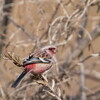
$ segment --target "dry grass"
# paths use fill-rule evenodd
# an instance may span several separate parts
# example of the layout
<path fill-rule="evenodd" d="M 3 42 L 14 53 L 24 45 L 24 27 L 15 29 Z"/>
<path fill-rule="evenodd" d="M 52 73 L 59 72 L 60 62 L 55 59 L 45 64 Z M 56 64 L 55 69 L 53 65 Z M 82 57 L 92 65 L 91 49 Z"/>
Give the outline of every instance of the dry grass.
<path fill-rule="evenodd" d="M 0 15 L 2 15 L 2 18 L 0 18 L 0 50 L 1 54 L 0 65 L 0 100 L 99 100 L 100 98 L 100 67 L 99 69 L 100 63 L 100 48 L 99 44 L 100 40 L 100 0 L 9 0 L 5 2 L 7 3 L 0 5 Z M 49 45 L 51 44 L 57 46 L 58 52 L 55 58 L 55 64 L 49 72 L 44 74 L 42 79 L 45 78 L 48 82 L 48 83 L 43 80 L 39 79 L 35 79 L 31 74 L 27 75 L 16 89 L 11 88 L 12 83 L 21 72 L 23 70 L 22 65 L 22 60 L 32 52 L 35 50 L 40 48 L 45 45 Z M 10 59 L 5 59 L 4 55 L 6 55 L 6 58 Z"/>

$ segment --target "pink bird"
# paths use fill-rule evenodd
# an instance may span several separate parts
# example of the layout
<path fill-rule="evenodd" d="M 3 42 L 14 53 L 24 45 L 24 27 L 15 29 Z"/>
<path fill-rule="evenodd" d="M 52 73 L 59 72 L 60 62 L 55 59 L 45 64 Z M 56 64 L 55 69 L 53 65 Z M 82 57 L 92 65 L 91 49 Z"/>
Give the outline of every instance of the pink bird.
<path fill-rule="evenodd" d="M 40 49 L 40 50 L 35 52 L 27 57 L 28 58 L 24 59 L 23 64 L 24 70 L 17 79 L 12 85 L 12 87 L 14 87 L 15 88 L 23 78 L 28 72 L 32 72 L 30 73 L 37 75 L 35 74 L 39 75 L 50 69 L 52 67 L 53 63 L 54 62 L 53 57 L 56 53 L 57 50 L 55 46 L 47 46 Z"/>

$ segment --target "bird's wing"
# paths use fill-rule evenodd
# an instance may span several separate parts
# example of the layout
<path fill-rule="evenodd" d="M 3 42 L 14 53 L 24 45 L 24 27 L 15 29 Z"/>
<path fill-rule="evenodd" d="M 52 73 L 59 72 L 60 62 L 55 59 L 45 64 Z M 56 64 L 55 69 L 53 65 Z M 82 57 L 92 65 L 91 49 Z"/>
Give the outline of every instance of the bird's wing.
<path fill-rule="evenodd" d="M 38 57 L 31 57 L 33 58 L 26 59 L 23 61 L 23 65 L 33 64 L 40 63 L 44 63 L 48 64 L 51 63 L 51 60 L 49 59 Z"/>

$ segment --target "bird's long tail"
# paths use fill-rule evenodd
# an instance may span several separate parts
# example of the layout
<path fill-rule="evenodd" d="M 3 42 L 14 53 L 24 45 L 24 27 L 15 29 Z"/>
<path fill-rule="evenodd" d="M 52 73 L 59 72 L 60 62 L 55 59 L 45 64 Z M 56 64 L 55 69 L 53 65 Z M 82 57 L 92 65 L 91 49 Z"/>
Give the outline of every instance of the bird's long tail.
<path fill-rule="evenodd" d="M 24 70 L 16 80 L 12 85 L 11 87 L 16 88 L 16 87 L 23 78 L 28 72 L 29 71 Z"/>

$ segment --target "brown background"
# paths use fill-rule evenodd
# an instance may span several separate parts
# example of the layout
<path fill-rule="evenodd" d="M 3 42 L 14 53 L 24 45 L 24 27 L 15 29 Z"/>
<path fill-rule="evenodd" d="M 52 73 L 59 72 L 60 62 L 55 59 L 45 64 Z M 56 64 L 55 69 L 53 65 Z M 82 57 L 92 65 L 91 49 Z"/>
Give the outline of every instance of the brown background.
<path fill-rule="evenodd" d="M 16 25 L 8 18 L 8 23 L 5 25 L 6 29 L 6 33 L 4 30 L 5 37 L 2 41 L 3 41 L 4 45 L 3 44 L 2 54 L 9 52 L 13 53 L 18 56 L 22 59 L 29 55 L 33 50 L 40 47 L 44 45 L 49 45 L 50 43 L 49 38 L 48 31 L 52 22 L 59 17 L 64 16 L 66 16 L 66 12 L 67 12 L 69 16 L 77 9 L 80 7 L 85 7 L 84 0 L 73 0 L 72 2 L 69 0 L 61 0 L 62 2 L 58 5 L 58 0 L 12 0 L 11 3 L 4 5 L 4 8 L 10 10 L 2 13 L 7 13 L 12 19 L 16 24 L 20 25 L 20 28 L 16 27 Z M 42 99 L 41 95 L 43 91 L 40 91 L 41 86 L 37 84 L 26 88 L 17 92 L 11 96 L 12 93 L 22 86 L 20 86 L 16 89 L 13 89 L 10 87 L 12 83 L 18 76 L 22 71 L 23 68 L 19 68 L 14 65 L 11 61 L 2 59 L 2 57 L 1 56 L 0 65 L 0 87 L 1 91 L 0 96 L 0 100 L 54 100 L 56 99 L 51 99 L 48 94 L 46 94 L 47 98 Z M 85 77 L 85 87 L 86 89 L 85 94 L 87 95 L 87 100 L 98 100 L 100 99 L 100 67 L 100 57 L 93 57 L 85 61 L 84 66 L 85 73 L 87 73 Z M 70 79 L 69 81 L 70 86 L 69 88 L 67 84 L 66 86 L 66 82 L 56 87 L 56 83 L 55 84 L 55 90 L 56 94 L 59 88 L 61 92 L 61 96 L 63 100 L 67 100 L 67 98 L 67 97 L 71 98 L 72 97 L 74 99 L 68 99 L 69 100 L 82 100 L 77 97 L 81 97 L 80 93 L 80 75 L 78 74 L 69 75 Z M 56 67 L 58 67 L 59 71 L 63 64 L 68 60 L 75 49 L 78 46 L 77 41 L 77 32 L 75 32 L 73 36 L 75 37 L 67 43 L 69 44 L 58 46 L 58 52 L 56 56 L 58 66 L 54 65 L 54 66 L 48 74 L 48 76 L 58 72 L 57 71 Z M 100 11 L 97 11 L 98 7 L 98 6 L 95 5 L 88 8 L 87 13 L 88 17 L 87 20 L 87 24 L 84 29 L 85 30 L 83 38 L 88 37 L 87 34 L 87 30 L 90 34 L 92 32 L 98 23 L 100 23 Z M 88 50 L 88 46 L 85 46 L 85 47 L 82 51 L 83 54 L 79 57 L 75 57 L 70 63 L 77 62 L 81 59 L 88 56 L 89 55 L 98 52 L 100 52 L 100 39 L 99 35 L 95 38 L 97 39 L 91 41 L 92 46 L 93 50 L 92 49 Z M 62 32 L 58 32 L 56 36 L 58 36 L 53 44 L 58 44 L 63 43 L 63 42 L 66 38 L 66 34 L 62 36 L 63 30 L 60 31 Z M 80 25 L 82 18 L 78 21 L 77 18 L 73 18 L 76 24 L 77 21 L 79 26 Z M 26 35 L 25 31 L 21 30 L 22 26 L 24 28 L 31 37 L 31 38 Z M 80 68 L 78 65 L 75 70 L 76 72 L 80 72 Z M 53 76 L 52 79 L 47 78 L 49 79 L 51 85 L 51 83 L 53 79 L 57 82 Z M 93 63 L 97 62 L 98 60 L 98 65 L 93 65 Z M 23 81 L 23 85 L 27 84 L 28 83 Z M 54 27 L 56 30 L 60 29 L 55 26 Z M 51 31 L 51 38 L 54 35 Z M 58 7 L 57 12 L 56 10 L 55 12 L 57 5 Z M 63 65 L 67 68 L 69 66 L 65 65 Z M 97 93 L 98 91 L 99 95 L 96 95 L 96 91 Z M 93 95 L 95 96 L 92 96 L 88 97 L 88 95 Z M 96 3 L 99 0 L 94 0 Z M 29 75 L 25 78 L 26 80 L 29 76 Z M 66 69 L 66 73 L 67 71 L 69 72 L 70 71 Z M 61 83 L 61 81 L 65 76 L 60 80 Z M 3 97 L 2 92 L 2 90 L 4 95 Z M 99 8 L 100 6 L 100 2 L 99 3 Z M 86 0 L 87 1 L 89 2 L 89 0 Z M 93 0 L 91 0 L 90 1 L 92 2 Z M 76 25 L 75 28 L 77 27 Z"/>

